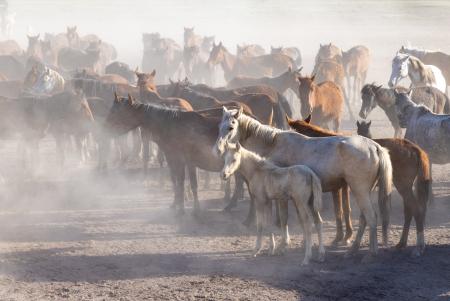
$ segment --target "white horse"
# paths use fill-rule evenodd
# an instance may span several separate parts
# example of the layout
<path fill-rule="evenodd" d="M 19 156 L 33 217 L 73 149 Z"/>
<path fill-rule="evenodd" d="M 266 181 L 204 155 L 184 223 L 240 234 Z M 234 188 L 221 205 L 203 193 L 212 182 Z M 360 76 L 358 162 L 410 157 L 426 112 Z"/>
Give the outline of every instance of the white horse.
<path fill-rule="evenodd" d="M 398 52 L 392 61 L 392 69 L 390 79 L 388 83 L 390 87 L 395 87 L 399 83 L 401 79 L 408 77 L 410 78 L 412 86 L 416 87 L 425 86 L 431 86 L 440 90 L 441 92 L 446 93 L 447 83 L 440 69 L 433 65 L 424 65 L 421 60 L 414 56 L 407 54 Z"/>
<path fill-rule="evenodd" d="M 319 260 L 323 261 L 325 254 L 322 236 L 322 220 L 319 212 L 322 202 L 322 191 L 320 179 L 310 168 L 304 165 L 296 165 L 288 167 L 279 167 L 253 152 L 247 150 L 238 143 L 234 145 L 227 143 L 224 158 L 225 163 L 222 172 L 222 176 L 225 181 L 238 170 L 246 180 L 249 191 L 256 205 L 257 237 L 254 256 L 260 253 L 262 246 L 262 234 L 268 218 L 265 213 L 271 213 L 273 199 L 279 207 L 281 203 L 287 204 L 290 198 L 294 202 L 299 220 L 302 224 L 304 235 L 305 254 L 302 265 L 308 264 L 312 255 L 311 225 L 314 220 L 318 234 L 319 246 Z M 283 252 L 289 243 L 287 220 L 287 212 L 280 210 L 280 217 L 283 240 L 278 251 Z M 271 232 L 270 243 L 270 254 L 275 254 L 275 245 L 274 234 Z"/>
<path fill-rule="evenodd" d="M 214 148 L 215 154 L 222 155 L 225 151 L 225 142 L 235 143 L 239 142 L 249 149 L 262 156 L 268 157 L 278 166 L 306 165 L 312 169 L 321 180 L 323 191 L 329 192 L 341 188 L 344 184 L 348 184 L 361 210 L 360 223 L 357 235 L 349 254 L 358 251 L 367 222 L 370 228 L 369 237 L 370 250 L 369 257 L 377 253 L 377 227 L 376 215 L 370 199 L 370 193 L 378 181 L 379 193 L 379 205 L 381 210 L 383 222 L 383 241 L 386 246 L 388 242 L 388 234 L 387 230 L 389 218 L 387 203 L 392 189 L 392 167 L 388 151 L 375 142 L 367 138 L 359 136 L 341 136 L 321 138 L 312 138 L 290 131 L 285 131 L 263 125 L 254 119 L 243 114 L 241 110 L 228 110 L 224 108 L 222 120 L 219 126 L 219 135 Z"/>
<path fill-rule="evenodd" d="M 44 67 L 43 71 L 38 78 L 36 82 L 30 90 L 29 92 L 33 94 L 41 94 L 52 95 L 64 91 L 65 84 L 65 80 L 59 73 L 54 70 L 47 67 Z"/>

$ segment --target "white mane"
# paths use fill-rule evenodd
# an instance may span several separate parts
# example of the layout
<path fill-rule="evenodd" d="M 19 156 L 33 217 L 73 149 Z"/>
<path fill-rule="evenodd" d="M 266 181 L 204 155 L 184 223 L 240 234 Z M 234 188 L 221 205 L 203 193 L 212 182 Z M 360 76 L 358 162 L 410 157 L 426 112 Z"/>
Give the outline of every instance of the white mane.
<path fill-rule="evenodd" d="M 283 130 L 278 129 L 262 124 L 258 121 L 242 113 L 238 118 L 240 129 L 242 129 L 242 135 L 245 137 L 254 136 L 262 139 L 269 144 L 273 144 L 277 134 L 283 132 Z"/>

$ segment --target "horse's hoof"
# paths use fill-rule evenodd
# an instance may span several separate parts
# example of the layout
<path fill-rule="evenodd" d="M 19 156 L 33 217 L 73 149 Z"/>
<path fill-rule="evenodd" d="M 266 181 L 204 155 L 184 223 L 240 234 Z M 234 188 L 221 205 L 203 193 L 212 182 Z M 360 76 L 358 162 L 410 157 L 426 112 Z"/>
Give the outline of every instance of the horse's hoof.
<path fill-rule="evenodd" d="M 236 201 L 232 201 L 230 202 L 229 202 L 227 206 L 222 210 L 226 212 L 232 211 L 230 210 L 234 208 L 237 207 L 237 203 Z"/>
<path fill-rule="evenodd" d="M 260 255 L 261 254 L 261 250 L 256 250 L 252 253 L 252 257 L 256 257 Z"/>
<path fill-rule="evenodd" d="M 320 262 L 324 262 L 325 260 L 325 253 L 319 253 L 318 256 L 317 261 Z"/>
<path fill-rule="evenodd" d="M 341 237 L 337 237 L 332 241 L 331 246 L 334 247 L 338 247 L 343 238 Z"/>
<path fill-rule="evenodd" d="M 400 250 L 406 248 L 407 244 L 403 242 L 399 242 L 395 247 L 395 248 Z"/>
<path fill-rule="evenodd" d="M 414 248 L 412 252 L 411 251 L 411 256 L 412 258 L 416 258 L 421 256 L 421 252 L 418 248 Z"/>
<path fill-rule="evenodd" d="M 374 263 L 376 259 L 376 256 L 371 253 L 370 253 L 368 254 L 367 254 L 362 258 L 361 263 L 366 264 Z"/>

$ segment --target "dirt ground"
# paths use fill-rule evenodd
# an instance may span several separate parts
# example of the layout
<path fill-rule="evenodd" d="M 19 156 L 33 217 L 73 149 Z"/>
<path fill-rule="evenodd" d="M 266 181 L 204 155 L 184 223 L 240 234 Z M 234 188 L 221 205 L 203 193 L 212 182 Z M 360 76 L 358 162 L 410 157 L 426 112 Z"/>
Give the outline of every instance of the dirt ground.
<path fill-rule="evenodd" d="M 367 253 L 367 232 L 361 251 L 353 258 L 344 258 L 346 247 L 331 248 L 330 244 L 335 234 L 335 228 L 330 197 L 326 196 L 323 214 L 325 221 L 326 262 L 312 262 L 308 267 L 300 266 L 303 255 L 301 230 L 294 215 L 290 215 L 290 231 L 292 235 L 292 244 L 285 255 L 250 257 L 255 241 L 254 229 L 242 225 L 248 209 L 248 201 L 242 201 L 232 213 L 224 213 L 220 184 L 215 175 L 210 189 L 200 189 L 202 212 L 196 219 L 191 214 L 192 202 L 187 202 L 188 210 L 185 216 L 177 217 L 169 207 L 173 196 L 168 181 L 163 186 L 159 181 L 159 169 L 154 168 L 145 182 L 138 168 L 111 169 L 107 175 L 99 175 L 93 165 L 80 165 L 73 159 L 63 172 L 54 167 L 55 159 L 53 141 L 48 139 L 42 142 L 40 170 L 33 176 L 23 173 L 17 166 L 16 144 L 10 141 L 0 148 L 2 173 L 0 212 L 0 300 L 450 300 L 450 166 L 434 166 L 434 201 L 429 207 L 426 231 L 427 248 L 424 256 L 415 259 L 410 256 L 413 247 L 398 252 L 393 246 L 398 242 L 403 221 L 401 200 L 395 192 L 392 206 L 391 247 L 380 250 L 378 258 L 373 263 L 363 264 L 360 259 Z M 379 126 L 386 121 L 375 120 L 376 137 L 389 133 L 390 129 Z M 415 244 L 415 227 L 410 232 L 409 246 Z M 353 205 L 353 218 L 356 227 L 359 209 Z"/>

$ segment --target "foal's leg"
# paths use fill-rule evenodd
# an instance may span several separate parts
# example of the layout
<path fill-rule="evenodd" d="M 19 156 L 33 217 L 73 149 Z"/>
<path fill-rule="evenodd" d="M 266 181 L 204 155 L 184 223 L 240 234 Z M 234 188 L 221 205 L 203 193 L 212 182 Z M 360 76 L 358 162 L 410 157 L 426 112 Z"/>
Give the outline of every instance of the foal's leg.
<path fill-rule="evenodd" d="M 238 199 L 243 197 L 243 186 L 244 180 L 241 174 L 237 172 L 236 174 L 235 172 L 235 189 L 233 194 L 228 205 L 223 209 L 226 211 L 228 211 L 237 206 L 237 203 Z M 226 184 L 229 185 L 229 182 Z"/>
<path fill-rule="evenodd" d="M 197 171 L 196 167 L 190 165 L 189 167 L 188 165 L 188 170 L 190 183 L 192 194 L 193 192 L 194 206 L 194 214 L 195 214 L 199 213 L 200 209 L 198 197 L 198 188 L 197 175 Z"/>
<path fill-rule="evenodd" d="M 318 259 L 320 262 L 324 261 L 325 257 L 325 249 L 323 243 L 323 229 L 322 231 L 323 225 L 323 221 L 322 219 L 319 211 L 314 210 L 314 207 L 311 203 L 310 206 L 304 206 L 306 207 L 310 207 L 308 208 L 310 211 L 314 222 L 318 237 L 319 247 L 319 252 Z"/>
<path fill-rule="evenodd" d="M 302 265 L 306 265 L 310 263 L 309 262 L 312 256 L 312 248 L 311 227 L 311 220 L 307 212 L 308 209 L 309 211 L 309 207 L 302 205 L 298 207 L 298 211 L 301 217 L 301 219 L 303 223 L 303 233 L 304 237 L 305 253 L 304 259 L 302 263 Z"/>
<path fill-rule="evenodd" d="M 257 235 L 255 247 L 255 252 L 254 250 L 253 256 L 256 257 L 261 252 L 262 246 L 262 237 L 265 215 L 264 217 L 265 204 L 265 200 L 261 199 L 255 199 L 256 215 L 256 225 Z"/>
<path fill-rule="evenodd" d="M 276 205 L 278 208 L 280 223 L 281 230 L 282 234 L 282 240 L 277 250 L 277 253 L 282 254 L 284 253 L 286 248 L 290 243 L 290 239 L 288 229 L 288 200 L 282 200 L 276 201 Z"/>
<path fill-rule="evenodd" d="M 332 243 L 333 245 L 337 245 L 343 238 L 344 236 L 343 232 L 342 217 L 342 191 L 343 190 L 340 189 L 332 191 L 332 192 L 334 208 L 336 220 L 336 236 Z"/>

